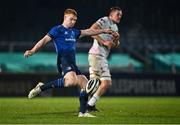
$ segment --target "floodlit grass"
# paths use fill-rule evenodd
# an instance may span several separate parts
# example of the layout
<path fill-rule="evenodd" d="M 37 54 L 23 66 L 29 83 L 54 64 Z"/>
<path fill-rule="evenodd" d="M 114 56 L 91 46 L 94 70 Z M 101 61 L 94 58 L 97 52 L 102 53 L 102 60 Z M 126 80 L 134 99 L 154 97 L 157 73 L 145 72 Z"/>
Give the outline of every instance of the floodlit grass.
<path fill-rule="evenodd" d="M 32 99 L 20 98 L 0 98 L 0 124 L 7 123 L 12 124 L 12 123 L 16 124 L 20 123 L 27 124 L 25 123 L 34 124 L 48 124 L 52 123 L 57 124 L 66 124 L 70 123 L 75 124 L 126 124 L 133 123 L 131 124 L 139 123 L 144 124 L 142 123 L 147 123 L 151 124 L 158 123 L 166 124 L 173 123 L 180 123 L 180 98 L 178 97 L 119 97 L 111 97 L 101 98 L 97 106 L 100 112 L 95 113 L 91 113 L 97 116 L 96 118 L 77 118 L 79 104 L 78 97 L 68 98 L 63 98 L 36 98 Z"/>

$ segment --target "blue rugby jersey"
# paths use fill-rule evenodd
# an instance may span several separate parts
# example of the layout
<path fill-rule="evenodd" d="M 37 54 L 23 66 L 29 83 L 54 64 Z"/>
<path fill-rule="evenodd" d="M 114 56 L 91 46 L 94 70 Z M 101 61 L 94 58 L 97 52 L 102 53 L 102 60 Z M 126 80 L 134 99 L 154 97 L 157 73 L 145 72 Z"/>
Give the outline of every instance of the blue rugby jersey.
<path fill-rule="evenodd" d="M 63 57 L 67 57 L 70 62 L 75 62 L 75 58 L 76 48 L 77 39 L 78 39 L 81 33 L 79 32 L 81 31 L 73 28 L 69 28 L 69 29 L 64 27 L 63 25 L 59 25 L 54 27 L 48 32 L 48 35 L 53 39 L 57 54 L 59 55 L 57 56 Z"/>

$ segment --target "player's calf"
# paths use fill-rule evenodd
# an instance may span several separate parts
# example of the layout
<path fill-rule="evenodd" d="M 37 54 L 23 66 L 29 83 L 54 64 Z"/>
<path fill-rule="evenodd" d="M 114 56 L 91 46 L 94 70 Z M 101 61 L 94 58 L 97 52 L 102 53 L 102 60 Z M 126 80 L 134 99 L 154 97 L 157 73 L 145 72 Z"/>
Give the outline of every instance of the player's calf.
<path fill-rule="evenodd" d="M 100 97 L 101 96 L 104 94 L 111 85 L 111 83 L 112 85 L 111 80 L 101 80 L 101 84 L 98 89 L 96 93 L 95 94 Z"/>
<path fill-rule="evenodd" d="M 88 102 L 87 107 L 88 112 L 95 111 L 100 111 L 95 107 L 97 106 L 95 106 L 99 99 L 100 99 L 100 95 L 101 97 L 107 90 L 111 85 L 111 80 L 101 80 L 101 83 L 98 89 L 94 95 L 90 98 Z"/>
<path fill-rule="evenodd" d="M 77 75 L 78 81 L 78 85 L 81 89 L 85 89 L 86 83 L 87 85 L 88 80 L 85 75 Z"/>

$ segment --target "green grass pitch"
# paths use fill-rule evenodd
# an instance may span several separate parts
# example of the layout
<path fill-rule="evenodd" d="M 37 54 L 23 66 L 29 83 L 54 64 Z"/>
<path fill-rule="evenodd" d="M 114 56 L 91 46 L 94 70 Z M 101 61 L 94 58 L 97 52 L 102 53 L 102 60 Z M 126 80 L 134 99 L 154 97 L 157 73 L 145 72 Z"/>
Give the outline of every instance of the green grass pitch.
<path fill-rule="evenodd" d="M 137 123 L 142 124 L 146 123 L 151 124 L 155 123 L 160 124 L 158 123 L 167 124 L 172 123 L 176 124 L 180 123 L 180 97 L 104 97 L 98 102 L 97 106 L 101 111 L 97 113 L 91 113 L 97 116 L 96 118 L 77 118 L 79 104 L 78 97 L 68 98 L 64 98 L 60 97 L 58 98 L 36 98 L 32 99 L 20 98 L 0 98 L 0 124 L 10 123 L 9 124 L 15 123 L 18 124 L 18 123 L 27 124 L 25 123 L 34 124 L 40 124 L 44 123 L 49 124 L 53 123 L 56 124 L 97 124 L 133 124 Z"/>

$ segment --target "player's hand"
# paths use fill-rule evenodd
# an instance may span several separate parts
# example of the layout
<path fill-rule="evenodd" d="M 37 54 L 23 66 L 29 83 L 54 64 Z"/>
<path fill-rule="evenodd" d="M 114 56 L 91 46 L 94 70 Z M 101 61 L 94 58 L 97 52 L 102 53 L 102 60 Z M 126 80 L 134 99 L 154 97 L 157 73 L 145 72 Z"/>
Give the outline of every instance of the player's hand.
<path fill-rule="evenodd" d="M 104 45 L 108 47 L 108 49 L 110 49 L 115 46 L 115 43 L 112 41 L 104 41 L 103 44 Z"/>
<path fill-rule="evenodd" d="M 116 45 L 112 47 L 117 48 L 120 44 L 120 43 L 119 39 L 112 42 Z"/>
<path fill-rule="evenodd" d="M 35 52 L 31 50 L 27 50 L 24 54 L 25 59 L 26 58 L 33 55 Z"/>
<path fill-rule="evenodd" d="M 113 32 L 112 37 L 113 35 L 113 43 L 116 45 L 112 47 L 116 47 L 115 48 L 119 46 L 120 42 L 119 43 L 120 38 L 120 34 L 117 32 Z"/>
<path fill-rule="evenodd" d="M 113 34 L 113 31 L 110 29 L 103 29 L 103 33 L 109 34 Z"/>
<path fill-rule="evenodd" d="M 115 39 L 119 38 L 120 36 L 121 35 L 117 32 L 113 32 L 112 35 L 114 38 Z"/>

